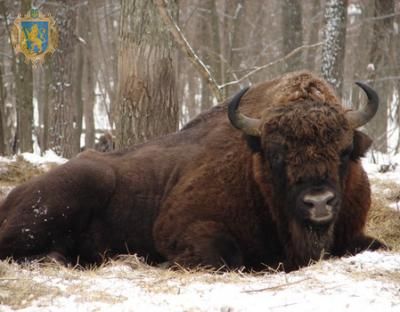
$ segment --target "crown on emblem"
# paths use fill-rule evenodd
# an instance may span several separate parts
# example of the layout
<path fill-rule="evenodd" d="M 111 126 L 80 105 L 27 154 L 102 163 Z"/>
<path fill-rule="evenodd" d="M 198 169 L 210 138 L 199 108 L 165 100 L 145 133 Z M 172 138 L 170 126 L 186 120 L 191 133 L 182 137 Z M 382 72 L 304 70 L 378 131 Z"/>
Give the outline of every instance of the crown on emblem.
<path fill-rule="evenodd" d="M 32 8 L 30 12 L 30 17 L 33 18 L 37 18 L 39 15 L 39 10 L 36 8 Z"/>

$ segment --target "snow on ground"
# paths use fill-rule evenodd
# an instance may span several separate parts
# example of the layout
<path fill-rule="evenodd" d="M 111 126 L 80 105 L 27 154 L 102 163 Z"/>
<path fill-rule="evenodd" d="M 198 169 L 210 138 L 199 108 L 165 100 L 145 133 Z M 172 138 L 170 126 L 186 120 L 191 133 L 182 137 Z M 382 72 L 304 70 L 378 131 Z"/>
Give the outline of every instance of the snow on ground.
<path fill-rule="evenodd" d="M 8 157 L 1 157 L 0 155 L 0 167 L 2 163 L 3 164 L 7 164 L 15 162 L 17 159 L 17 157 L 21 157 L 25 160 L 29 162 L 34 165 L 41 165 L 46 167 L 47 164 L 62 164 L 64 163 L 68 160 L 57 155 L 54 151 L 50 150 L 46 150 L 42 157 L 36 153 L 22 153 L 16 156 Z"/>
<path fill-rule="evenodd" d="M 51 163 L 62 164 L 64 163 L 68 160 L 57 155 L 54 151 L 50 150 L 46 150 L 43 156 L 40 156 L 36 154 L 30 153 L 22 153 L 21 156 L 27 161 L 35 165 L 42 165 L 47 163 Z"/>
<path fill-rule="evenodd" d="M 363 159 L 363 168 L 367 171 L 371 184 L 372 193 L 378 194 L 379 193 L 384 195 L 388 198 L 392 198 L 392 202 L 387 206 L 400 212 L 400 154 L 393 156 L 389 157 L 386 155 L 378 155 L 378 164 L 373 163 L 368 159 Z"/>
<path fill-rule="evenodd" d="M 95 271 L 83 272 L 54 266 L 49 274 L 49 269 L 39 267 L 27 269 L 22 269 L 13 264 L 15 271 L 0 279 L 26 279 L 38 284 L 46 285 L 48 289 L 37 299 L 30 301 L 29 296 L 23 304 L 23 308 L 17 311 L 192 311 L 318 311 L 330 312 L 345 311 L 400 311 L 400 258 L 398 254 L 386 252 L 365 252 L 354 257 L 325 261 L 292 273 L 265 273 L 256 275 L 241 273 L 174 272 L 169 270 L 149 267 L 145 265 L 128 265 L 116 262 Z M 0 311 L 14 311 L 11 307 L 2 305 Z M 4 296 L 0 287 L 0 299 Z"/>
<path fill-rule="evenodd" d="M 147 266 L 132 256 L 122 260 L 114 261 L 98 269 L 88 270 L 70 269 L 53 264 L 42 265 L 36 264 L 22 266 L 0 262 L 0 312 L 23 311 L 30 312 L 41 311 L 218 311 L 222 312 L 251 311 L 325 311 L 400 311 L 400 252 L 365 252 L 352 257 L 321 261 L 301 270 L 289 273 L 266 273 L 250 274 L 241 272 L 215 273 L 203 271 L 177 271 Z M 383 167 L 363 161 L 371 179 L 374 193 L 391 194 L 396 190 L 400 190 L 400 167 L 391 167 L 387 173 L 381 173 Z M 23 158 L 40 166 L 49 161 L 60 163 L 64 162 L 50 153 L 41 159 L 24 153 Z M 392 163 L 400 163 L 400 159 L 395 159 Z M 397 204 L 396 198 L 390 204 Z M 6 160 L 0 159 L 3 164 Z"/>

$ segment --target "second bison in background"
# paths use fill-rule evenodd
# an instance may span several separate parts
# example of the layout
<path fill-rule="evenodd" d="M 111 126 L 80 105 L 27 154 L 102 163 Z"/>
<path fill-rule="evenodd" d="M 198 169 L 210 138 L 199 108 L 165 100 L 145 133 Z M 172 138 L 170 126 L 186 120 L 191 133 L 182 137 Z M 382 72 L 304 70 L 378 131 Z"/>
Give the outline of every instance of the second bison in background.
<path fill-rule="evenodd" d="M 145 257 L 152 263 L 167 261 L 190 267 L 200 265 L 218 267 L 225 265 L 231 268 L 243 266 L 254 269 L 282 266 L 287 271 L 299 268 L 328 255 L 337 256 L 385 246 L 381 243 L 365 235 L 363 231 L 370 205 L 370 186 L 360 160 L 371 144 L 370 138 L 356 129 L 369 121 L 375 115 L 378 105 L 378 96 L 369 86 L 358 83 L 369 99 L 367 106 L 359 111 L 346 111 L 326 81 L 306 72 L 296 72 L 243 90 L 230 100 L 203 113 L 175 134 L 123 151 L 102 154 L 92 150 L 85 151 L 67 163 L 14 189 L 0 206 L 0 258 L 11 256 L 16 259 L 35 258 L 49 254 L 73 263 L 77 258 L 83 263 L 101 262 L 105 257 L 131 252 Z"/>

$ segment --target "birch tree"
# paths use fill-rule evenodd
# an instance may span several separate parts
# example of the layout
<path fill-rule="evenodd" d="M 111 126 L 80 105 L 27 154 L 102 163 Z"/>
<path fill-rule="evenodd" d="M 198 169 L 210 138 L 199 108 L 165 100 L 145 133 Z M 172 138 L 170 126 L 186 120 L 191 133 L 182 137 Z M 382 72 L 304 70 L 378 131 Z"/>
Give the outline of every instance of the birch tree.
<path fill-rule="evenodd" d="M 323 37 L 324 41 L 322 52 L 321 71 L 323 77 L 334 86 L 338 93 L 341 95 L 343 84 L 344 61 L 345 53 L 347 11 L 347 0 L 327 0 L 325 6 L 324 19 L 325 17 L 324 33 Z"/>

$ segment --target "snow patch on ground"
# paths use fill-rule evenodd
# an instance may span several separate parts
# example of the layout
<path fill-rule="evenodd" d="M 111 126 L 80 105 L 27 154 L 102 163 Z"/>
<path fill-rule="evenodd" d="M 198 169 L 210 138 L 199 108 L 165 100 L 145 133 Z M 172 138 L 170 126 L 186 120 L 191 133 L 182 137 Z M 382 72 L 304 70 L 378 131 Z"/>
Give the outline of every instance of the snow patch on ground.
<path fill-rule="evenodd" d="M 65 269 L 61 269 L 59 275 L 41 276 L 37 271 L 21 270 L 19 278 L 31 278 L 50 287 L 58 288 L 63 295 L 52 296 L 44 296 L 31 303 L 29 307 L 18 310 L 27 312 L 46 311 L 286 311 L 324 311 L 328 312 L 347 311 L 400 311 L 400 255 L 387 252 L 365 252 L 353 257 L 320 262 L 304 269 L 287 274 L 283 273 L 266 273 L 257 275 L 241 273 L 223 273 L 219 274 L 170 272 L 166 279 L 161 269 L 146 267 L 134 268 L 118 263 L 108 266 L 89 275 L 76 272 L 65 278 Z M 2 306 L 1 311 L 13 311 L 10 307 Z"/>
<path fill-rule="evenodd" d="M 42 165 L 47 163 L 51 163 L 62 164 L 68 161 L 68 160 L 57 155 L 54 151 L 50 150 L 45 151 L 45 152 L 43 156 L 31 153 L 22 153 L 21 156 L 27 161 L 33 164 L 38 165 Z"/>
<path fill-rule="evenodd" d="M 68 159 L 62 158 L 63 157 L 57 155 L 54 151 L 50 150 L 48 150 L 41 156 L 35 153 L 27 153 L 27 152 L 12 156 L 13 157 L 4 157 L 0 156 L 0 164 L 3 163 L 3 164 L 12 163 L 16 161 L 17 157 L 21 157 L 25 160 L 33 164 L 34 165 L 42 165 L 50 163 L 61 164 L 62 164 L 68 161 Z"/>

